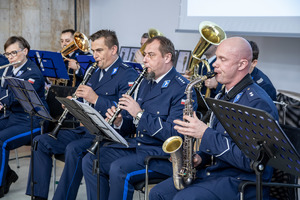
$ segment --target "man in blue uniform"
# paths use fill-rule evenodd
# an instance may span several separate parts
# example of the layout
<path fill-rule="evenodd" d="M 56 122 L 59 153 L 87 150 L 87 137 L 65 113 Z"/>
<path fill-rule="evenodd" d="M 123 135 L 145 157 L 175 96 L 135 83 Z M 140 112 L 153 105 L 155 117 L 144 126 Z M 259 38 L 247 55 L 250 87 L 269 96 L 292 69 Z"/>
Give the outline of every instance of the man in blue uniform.
<path fill-rule="evenodd" d="M 183 200 L 200 199 L 202 200 L 239 199 L 238 185 L 243 180 L 248 180 L 255 181 L 256 177 L 255 172 L 251 169 L 250 164 L 251 160 L 245 156 L 225 130 L 217 118 L 212 116 L 211 127 L 209 127 L 197 118 L 195 113 L 193 117 L 185 116 L 183 117 L 187 122 L 180 120 L 173 121 L 178 125 L 174 127 L 179 133 L 201 139 L 200 149 L 194 159 L 194 163 L 197 168 L 197 177 L 192 184 L 179 191 L 174 187 L 173 178 L 170 178 L 153 187 L 150 192 L 150 200 L 163 199 Z M 216 81 L 225 85 L 225 90 L 216 97 L 220 99 L 264 110 L 271 114 L 274 118 L 278 120 L 278 114 L 275 106 L 266 92 L 253 81 L 249 73 L 252 57 L 252 52 L 250 44 L 245 39 L 238 37 L 235 37 L 224 40 L 218 47 L 216 53 L 217 59 L 214 65 L 214 72 L 217 72 Z M 263 175 L 263 181 L 269 181 L 272 176 L 272 168 L 267 166 Z M 256 199 L 255 186 L 247 191 L 246 199 Z M 263 199 L 268 199 L 268 192 L 263 193 L 267 196 Z"/>
<path fill-rule="evenodd" d="M 145 79 L 141 83 L 136 101 L 128 95 L 123 95 L 119 101 L 121 109 L 127 111 L 130 115 L 126 117 L 119 115 L 114 123 L 115 127 L 120 129 L 120 134 L 129 133 L 136 133 L 136 137 L 128 140 L 130 148 L 124 148 L 122 145 L 116 144 L 101 147 L 100 152 L 100 190 L 100 199 L 132 199 L 134 189 L 133 184 L 138 181 L 144 180 L 145 174 L 144 160 L 146 156 L 153 155 L 166 155 L 162 149 L 163 142 L 168 138 L 175 135 L 179 135 L 177 131 L 173 129 L 173 120 L 182 117 L 186 96 L 184 92 L 188 83 L 186 79 L 176 71 L 173 65 L 175 53 L 174 46 L 170 40 L 162 36 L 158 36 L 147 40 L 145 51 L 144 63 L 148 73 Z M 88 199 L 97 199 L 97 176 L 92 174 L 93 161 L 96 157 L 88 153 L 83 160 L 83 171 L 86 182 Z M 150 178 L 166 176 L 170 176 L 172 170 L 170 161 L 159 161 L 150 166 Z M 115 108 L 113 107 L 107 111 L 108 120 L 114 114 Z M 196 100 L 196 95 L 194 95 L 194 103 Z M 194 106 L 196 109 L 196 102 Z"/>
<path fill-rule="evenodd" d="M 31 120 L 28 113 L 26 113 L 20 103 L 15 99 L 13 94 L 3 76 L 10 77 L 14 77 L 28 81 L 31 83 L 42 101 L 46 106 L 44 86 L 44 78 L 38 67 L 30 60 L 27 57 L 30 47 L 29 43 L 22 37 L 13 36 L 8 39 L 4 45 L 5 54 L 4 54 L 10 63 L 21 62 L 0 70 L 1 79 L 0 81 L 1 85 L 0 90 L 0 108 L 3 112 L 0 121 L 0 143 L 1 147 L 0 154 L 0 161 L 1 165 L 0 172 L 0 197 L 3 197 L 9 190 L 10 185 L 18 179 L 17 173 L 10 169 L 8 163 L 10 149 L 11 150 L 18 148 L 26 144 L 30 144 L 31 134 Z M 41 119 L 35 116 L 33 118 L 33 129 L 35 135 L 40 133 L 40 131 L 35 129 L 39 127 Z"/>
<path fill-rule="evenodd" d="M 88 53 L 89 52 L 84 52 L 79 49 L 78 49 L 73 52 L 72 52 L 68 55 L 66 55 L 64 59 L 67 70 L 68 71 L 69 79 L 67 83 L 67 87 L 68 86 L 76 87 L 82 82 L 84 75 L 81 69 L 80 70 L 80 65 L 77 61 L 77 56 L 80 55 L 87 55 Z M 63 49 L 67 46 L 72 42 L 74 41 L 74 38 L 75 30 L 71 29 L 66 29 L 61 32 L 60 40 L 61 48 Z"/>
<path fill-rule="evenodd" d="M 256 67 L 258 60 L 259 53 L 259 49 L 257 45 L 254 41 L 249 41 L 250 44 L 252 48 L 253 56 L 251 64 L 249 73 L 250 73 L 255 83 L 256 83 L 266 91 L 273 101 L 277 101 L 276 90 L 273 85 L 269 78 L 260 70 Z"/>
<path fill-rule="evenodd" d="M 51 175 L 52 163 L 52 154 L 65 154 L 65 166 L 53 199 L 76 199 L 77 192 L 82 178 L 81 162 L 82 158 L 86 151 L 92 144 L 94 136 L 89 133 L 85 127 L 81 126 L 75 129 L 59 131 L 57 141 L 46 134 L 38 136 L 34 140 L 38 142 L 37 149 L 34 153 L 34 167 L 35 171 L 34 176 L 35 185 L 34 196 L 38 199 L 47 199 Z M 95 61 L 98 62 L 98 67 L 86 85 L 80 85 L 76 91 L 76 96 L 82 98 L 91 105 L 104 116 L 108 108 L 116 104 L 121 96 L 129 89 L 129 85 L 137 78 L 137 72 L 132 68 L 124 65 L 118 54 L 119 45 L 117 37 L 114 31 L 106 30 L 101 30 L 90 36 L 92 42 L 91 47 Z M 26 194 L 30 195 L 30 175 Z"/>

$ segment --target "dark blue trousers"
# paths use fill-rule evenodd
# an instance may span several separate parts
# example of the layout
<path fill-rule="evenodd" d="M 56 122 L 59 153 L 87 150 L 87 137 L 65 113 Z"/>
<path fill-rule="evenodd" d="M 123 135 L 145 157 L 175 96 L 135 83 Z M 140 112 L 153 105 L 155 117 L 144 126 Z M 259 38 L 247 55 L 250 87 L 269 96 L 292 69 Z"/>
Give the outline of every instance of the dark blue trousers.
<path fill-rule="evenodd" d="M 77 194 L 80 183 L 83 175 L 81 166 L 82 158 L 88 148 L 91 146 L 94 136 L 89 134 L 84 127 L 79 127 L 72 130 L 63 130 L 59 131 L 57 140 L 54 139 L 47 134 L 41 135 L 34 138 L 34 140 L 38 142 L 37 149 L 34 153 L 34 180 L 36 183 L 34 189 L 34 196 L 46 198 L 48 197 L 49 187 L 51 177 L 52 167 L 52 154 L 65 154 L 65 165 L 54 196 L 53 199 L 61 200 L 68 199 L 76 199 Z M 29 175 L 26 194 L 29 195 L 31 194 L 30 184 L 31 180 L 31 175 L 29 170 Z"/>
<path fill-rule="evenodd" d="M 138 162 L 138 157 L 134 149 L 124 149 L 105 147 L 100 148 L 100 200 L 104 200 L 108 199 L 113 200 L 121 200 L 132 199 L 134 190 L 133 184 L 141 181 L 145 179 L 145 166 L 137 164 Z M 92 173 L 93 164 L 93 160 L 97 157 L 88 153 L 83 159 L 83 172 L 86 184 L 87 190 L 88 200 L 97 200 L 97 175 Z M 163 177 L 167 176 L 156 172 L 149 170 L 149 178 Z"/>
<path fill-rule="evenodd" d="M 30 144 L 31 138 L 31 127 L 30 118 L 26 116 L 22 113 L 22 115 L 12 113 L 8 118 L 4 118 L 0 120 L 0 166 L 1 164 L 0 173 L 0 186 L 5 186 L 6 174 L 10 169 L 8 163 L 10 150 L 15 149 L 27 144 Z M 33 129 L 34 135 L 40 134 L 40 130 L 39 125 L 39 120 L 35 120 L 33 125 Z"/>

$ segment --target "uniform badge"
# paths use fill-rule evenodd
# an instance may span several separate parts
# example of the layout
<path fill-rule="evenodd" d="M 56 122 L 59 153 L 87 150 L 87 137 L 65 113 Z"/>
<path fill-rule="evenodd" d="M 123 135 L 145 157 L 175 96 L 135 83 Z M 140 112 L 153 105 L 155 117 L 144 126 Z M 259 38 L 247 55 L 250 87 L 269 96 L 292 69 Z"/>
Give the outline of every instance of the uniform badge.
<path fill-rule="evenodd" d="M 32 69 L 29 67 L 27 67 L 27 70 L 31 71 Z"/>
<path fill-rule="evenodd" d="M 17 72 L 16 77 L 20 76 L 24 71 L 20 71 L 22 70 L 18 71 L 18 74 Z"/>
<path fill-rule="evenodd" d="M 164 82 L 162 85 L 162 89 L 163 88 L 169 87 L 168 86 L 170 82 L 170 80 L 167 80 L 165 81 Z"/>
<path fill-rule="evenodd" d="M 118 67 L 114 68 L 111 74 L 112 75 L 116 74 L 116 73 L 118 69 Z"/>
<path fill-rule="evenodd" d="M 29 78 L 28 81 L 29 82 L 32 84 L 34 84 L 35 80 L 31 78 Z"/>
<path fill-rule="evenodd" d="M 91 87 L 92 85 L 89 81 L 86 85 Z"/>
<path fill-rule="evenodd" d="M 240 98 L 242 96 L 243 92 L 242 92 L 238 94 L 237 94 L 233 102 L 233 103 L 237 102 Z"/>
<path fill-rule="evenodd" d="M 132 86 L 134 82 L 128 82 L 128 86 L 131 87 Z"/>

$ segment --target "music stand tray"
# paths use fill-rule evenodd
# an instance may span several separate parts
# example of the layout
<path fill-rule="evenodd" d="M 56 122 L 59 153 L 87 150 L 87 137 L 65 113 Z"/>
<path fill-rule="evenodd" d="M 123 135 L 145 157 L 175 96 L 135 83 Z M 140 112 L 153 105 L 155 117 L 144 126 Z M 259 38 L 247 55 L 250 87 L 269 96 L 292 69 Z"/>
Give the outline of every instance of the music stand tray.
<path fill-rule="evenodd" d="M 105 120 L 95 109 L 88 105 L 80 102 L 74 99 L 70 99 L 58 97 L 55 98 L 61 103 L 64 104 L 71 114 L 75 117 L 88 129 L 91 134 L 99 135 L 103 133 L 107 138 L 120 143 L 128 147 L 128 144 L 126 140 L 108 124 Z"/>
<path fill-rule="evenodd" d="M 206 98 L 207 102 L 220 122 L 227 132 L 246 156 L 253 160 L 251 166 L 254 170 L 256 174 L 257 190 L 257 199 L 262 199 L 262 183 L 261 176 L 267 164 L 273 167 L 294 175 L 300 176 L 300 158 L 297 151 L 278 123 L 270 114 L 265 111 L 221 100 Z"/>
<path fill-rule="evenodd" d="M 69 80 L 69 78 L 68 73 L 63 60 L 61 53 L 56 52 L 44 51 L 34 50 L 30 50 L 28 54 L 29 58 L 39 66 L 44 77 L 50 77 L 60 79 L 64 79 Z"/>

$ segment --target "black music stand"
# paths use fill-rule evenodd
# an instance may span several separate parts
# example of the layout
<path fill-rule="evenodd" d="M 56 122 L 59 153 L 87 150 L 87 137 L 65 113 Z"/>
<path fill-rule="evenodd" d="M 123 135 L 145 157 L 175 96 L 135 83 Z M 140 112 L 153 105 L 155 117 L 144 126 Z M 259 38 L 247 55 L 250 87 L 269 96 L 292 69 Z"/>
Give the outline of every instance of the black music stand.
<path fill-rule="evenodd" d="M 273 167 L 297 176 L 300 176 L 300 158 L 297 151 L 276 120 L 274 120 L 272 116 L 266 112 L 261 110 L 220 100 L 208 98 L 207 102 L 214 113 L 227 132 L 246 156 L 252 159 L 251 166 L 256 174 L 256 199 L 262 199 L 262 174 L 267 164 Z"/>
<path fill-rule="evenodd" d="M 50 77 L 60 79 L 64 79 L 69 80 L 69 78 L 68 73 L 63 60 L 61 53 L 56 52 L 44 51 L 34 50 L 30 50 L 28 54 L 29 58 L 39 66 L 44 77 Z"/>
<path fill-rule="evenodd" d="M 86 70 L 91 66 L 92 66 L 92 65 L 95 61 L 92 55 L 78 55 L 76 58 L 78 63 L 80 64 L 80 69 L 81 69 L 83 74 L 85 74 Z"/>
<path fill-rule="evenodd" d="M 39 117 L 43 118 L 47 120 L 52 121 L 52 118 L 39 97 L 36 92 L 31 83 L 28 82 L 21 79 L 16 78 L 12 77 L 5 77 L 5 81 L 7 81 L 8 85 L 11 89 L 15 97 L 19 102 L 27 113 L 30 115 L 31 125 L 31 199 L 33 199 L 34 191 L 34 178 L 33 174 L 34 172 L 33 167 L 34 169 L 33 156 L 33 152 L 35 146 L 37 146 L 33 144 L 33 116 L 35 115 Z"/>
<path fill-rule="evenodd" d="M 88 105 L 80 102 L 74 99 L 69 100 L 71 99 L 56 97 L 59 102 L 65 105 L 65 106 L 74 117 L 75 117 L 88 129 L 90 133 L 96 135 L 95 142 L 95 146 L 97 147 L 98 155 L 97 154 L 98 159 L 94 160 L 94 170 L 97 174 L 97 199 L 100 199 L 100 170 L 99 166 L 100 160 L 100 153 L 99 149 L 100 147 L 100 143 L 105 139 L 112 140 L 120 143 L 128 147 L 128 144 L 126 140 L 108 124 L 105 120 L 95 109 Z"/>

